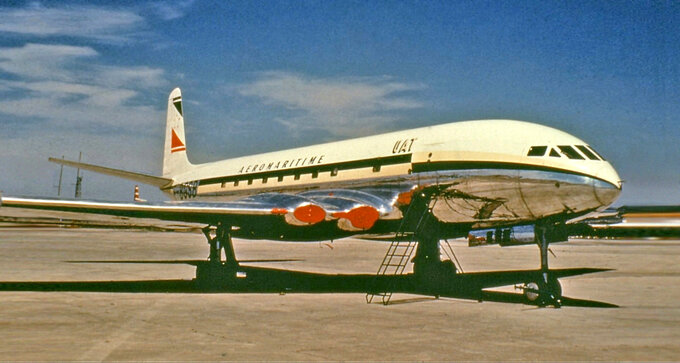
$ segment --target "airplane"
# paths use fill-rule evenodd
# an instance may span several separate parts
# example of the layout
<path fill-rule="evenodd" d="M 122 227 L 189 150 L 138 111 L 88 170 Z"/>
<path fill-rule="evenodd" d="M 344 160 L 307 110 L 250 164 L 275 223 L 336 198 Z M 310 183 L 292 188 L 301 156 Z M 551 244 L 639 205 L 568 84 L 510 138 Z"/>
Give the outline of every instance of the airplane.
<path fill-rule="evenodd" d="M 177 87 L 169 95 L 161 177 L 50 157 L 51 162 L 131 180 L 159 187 L 172 200 L 165 202 L 112 202 L 39 198 L 0 197 L 0 206 L 90 213 L 204 223 L 203 231 L 210 245 L 209 263 L 197 269 L 197 279 L 239 268 L 231 238 L 291 241 L 326 241 L 350 236 L 394 240 L 378 273 L 401 273 L 414 250 L 413 273 L 424 285 L 451 269 L 440 257 L 440 240 L 467 236 L 471 230 L 533 225 L 540 250 L 541 270 L 537 281 L 523 281 L 526 297 L 543 305 L 560 306 L 561 286 L 548 266 L 548 244 L 568 240 L 564 227 L 567 221 L 605 208 L 615 201 L 622 189 L 622 181 L 612 165 L 583 140 L 559 130 L 534 123 L 511 120 L 484 120 L 456 122 L 340 141 L 195 165 L 188 160 L 181 91 Z M 378 291 L 385 298 L 390 292 Z M 402 242 L 402 252 L 396 252 Z"/>

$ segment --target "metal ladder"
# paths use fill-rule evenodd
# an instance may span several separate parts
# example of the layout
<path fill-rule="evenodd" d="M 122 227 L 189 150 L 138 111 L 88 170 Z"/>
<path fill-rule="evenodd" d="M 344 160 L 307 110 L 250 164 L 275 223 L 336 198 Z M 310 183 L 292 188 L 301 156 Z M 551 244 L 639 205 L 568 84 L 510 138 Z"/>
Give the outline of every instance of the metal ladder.
<path fill-rule="evenodd" d="M 388 283 L 383 291 L 378 291 L 378 281 L 383 276 L 395 276 L 403 274 L 404 269 L 410 261 L 413 253 L 418 243 L 415 237 L 431 214 L 432 209 L 436 200 L 435 198 L 431 204 L 424 208 L 420 216 L 412 215 L 417 212 L 418 208 L 411 208 L 417 203 L 412 203 L 407 210 L 403 217 L 399 228 L 384 257 L 373 282 L 372 287 L 372 291 L 367 292 L 366 299 L 367 303 L 371 304 L 375 296 L 380 296 L 382 300 L 382 305 L 387 305 L 392 297 L 394 282 Z M 405 231 L 409 224 L 411 218 L 419 218 L 413 233 Z"/>

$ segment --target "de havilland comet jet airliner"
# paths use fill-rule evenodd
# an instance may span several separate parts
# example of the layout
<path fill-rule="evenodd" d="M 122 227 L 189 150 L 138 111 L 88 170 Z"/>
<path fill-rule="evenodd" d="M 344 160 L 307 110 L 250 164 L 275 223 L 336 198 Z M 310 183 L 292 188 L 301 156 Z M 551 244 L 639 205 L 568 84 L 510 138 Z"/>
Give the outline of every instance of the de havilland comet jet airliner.
<path fill-rule="evenodd" d="M 401 273 L 415 250 L 413 273 L 424 283 L 441 275 L 439 240 L 465 236 L 473 229 L 499 228 L 533 224 L 541 254 L 541 270 L 537 281 L 514 281 L 506 284 L 525 282 L 525 295 L 548 305 L 560 306 L 561 287 L 548 268 L 548 243 L 566 241 L 567 235 L 561 232 L 566 221 L 607 207 L 619 196 L 622 182 L 613 167 L 585 141 L 556 129 L 528 122 L 505 120 L 488 120 L 457 122 L 195 165 L 188 161 L 181 92 L 175 88 L 169 96 L 162 173 L 160 177 L 59 159 L 49 158 L 54 162 L 157 186 L 174 201 L 168 202 L 112 202 L 2 197 L 1 206 L 68 211 L 205 223 L 210 250 L 211 271 L 230 269 L 238 265 L 230 238 L 261 239 L 288 241 L 320 241 L 352 236 L 389 238 L 394 241 L 378 274 Z M 403 248 L 408 252 L 397 252 L 401 243 L 409 243 Z M 384 296 L 392 292 L 373 291 Z M 199 269 L 197 276 L 208 273 Z M 222 248 L 227 260 L 222 262 Z M 214 238 L 210 227 L 216 227 Z"/>

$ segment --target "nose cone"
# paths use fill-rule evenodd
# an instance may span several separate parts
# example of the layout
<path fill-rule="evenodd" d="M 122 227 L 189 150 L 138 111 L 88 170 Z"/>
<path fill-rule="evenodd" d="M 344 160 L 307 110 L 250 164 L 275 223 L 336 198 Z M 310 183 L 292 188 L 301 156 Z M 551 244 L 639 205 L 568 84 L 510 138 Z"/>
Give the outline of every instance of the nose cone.
<path fill-rule="evenodd" d="M 617 172 L 609 162 L 604 162 L 602 166 L 598 172 L 598 177 L 601 179 L 610 183 L 618 189 L 621 190 L 622 188 L 622 181 Z"/>
<path fill-rule="evenodd" d="M 598 179 L 594 186 L 595 194 L 598 200 L 604 208 L 612 204 L 619 196 L 622 190 L 622 181 L 617 172 L 609 162 L 605 162 L 595 175 Z"/>

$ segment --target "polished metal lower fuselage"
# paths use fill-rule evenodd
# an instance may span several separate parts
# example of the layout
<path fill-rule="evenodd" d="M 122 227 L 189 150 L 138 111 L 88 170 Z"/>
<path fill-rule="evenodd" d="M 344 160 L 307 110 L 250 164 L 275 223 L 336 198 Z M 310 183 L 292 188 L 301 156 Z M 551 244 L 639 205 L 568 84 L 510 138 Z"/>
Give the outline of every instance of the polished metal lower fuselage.
<path fill-rule="evenodd" d="M 552 218 L 566 220 L 594 211 L 606 208 L 617 198 L 621 190 L 612 184 L 587 176 L 569 174 L 557 172 L 526 170 L 470 170 L 463 172 L 440 173 L 420 176 L 421 180 L 435 180 L 441 190 L 432 206 L 432 212 L 440 221 L 448 223 L 469 223 L 474 228 L 487 228 L 495 226 L 525 224 L 540 220 Z"/>
<path fill-rule="evenodd" d="M 342 182 L 299 185 L 295 188 L 287 187 L 286 193 L 308 196 L 327 192 L 331 194 L 336 190 L 367 192 L 371 195 L 378 196 L 385 202 L 379 208 L 382 220 L 399 220 L 408 206 L 397 203 L 399 195 L 411 191 L 431 191 L 431 213 L 441 222 L 448 224 L 458 224 L 473 229 L 529 224 L 545 219 L 568 220 L 590 212 L 606 208 L 617 198 L 621 191 L 617 186 L 593 177 L 557 171 L 545 171 L 514 169 L 472 169 L 413 173 L 382 178 L 369 178 Z M 240 199 L 249 194 L 278 192 L 276 187 L 237 193 L 217 193 L 209 195 L 198 198 L 210 202 Z"/>

